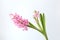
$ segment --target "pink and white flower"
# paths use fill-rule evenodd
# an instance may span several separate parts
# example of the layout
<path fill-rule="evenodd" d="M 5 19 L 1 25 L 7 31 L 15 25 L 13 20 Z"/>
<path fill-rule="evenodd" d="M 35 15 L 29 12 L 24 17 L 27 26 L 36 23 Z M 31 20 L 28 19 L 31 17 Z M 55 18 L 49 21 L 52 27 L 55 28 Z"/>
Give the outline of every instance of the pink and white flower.
<path fill-rule="evenodd" d="M 21 15 L 20 17 L 19 15 L 15 13 L 16 14 L 10 14 L 12 21 L 13 19 L 14 24 L 18 26 L 19 28 L 23 28 L 23 30 L 27 30 L 27 26 L 29 23 L 27 19 L 23 19 Z"/>
<path fill-rule="evenodd" d="M 39 11 L 36 11 L 35 9 L 34 13 L 36 14 L 32 15 L 36 18 L 40 17 L 39 16 Z"/>

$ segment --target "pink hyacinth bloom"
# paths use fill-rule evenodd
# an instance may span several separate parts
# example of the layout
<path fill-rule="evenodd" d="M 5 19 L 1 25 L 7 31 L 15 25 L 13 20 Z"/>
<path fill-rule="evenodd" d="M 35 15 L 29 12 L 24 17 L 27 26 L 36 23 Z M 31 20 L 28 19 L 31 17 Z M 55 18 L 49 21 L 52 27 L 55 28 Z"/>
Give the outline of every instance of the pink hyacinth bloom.
<path fill-rule="evenodd" d="M 19 28 L 23 28 L 23 30 L 27 30 L 27 26 L 29 23 L 27 19 L 22 19 L 22 17 L 15 13 L 16 14 L 10 14 L 11 17 L 13 21 Z"/>
<path fill-rule="evenodd" d="M 34 13 L 36 14 L 32 15 L 36 18 L 40 17 L 39 16 L 39 11 L 36 11 L 35 9 Z"/>

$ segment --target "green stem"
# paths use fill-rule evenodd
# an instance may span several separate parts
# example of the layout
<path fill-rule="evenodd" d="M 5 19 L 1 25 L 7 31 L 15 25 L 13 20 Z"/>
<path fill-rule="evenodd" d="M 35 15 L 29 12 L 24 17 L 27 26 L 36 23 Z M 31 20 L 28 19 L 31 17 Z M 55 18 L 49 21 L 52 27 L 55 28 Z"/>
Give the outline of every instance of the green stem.
<path fill-rule="evenodd" d="M 36 28 L 30 21 L 28 26 L 27 24 L 27 26 L 36 30 L 42 33 L 42 31 L 37 28 Z"/>
<path fill-rule="evenodd" d="M 40 25 L 38 18 L 36 22 L 38 26 L 42 31 L 42 29 Z"/>
<path fill-rule="evenodd" d="M 44 36 L 46 40 L 48 40 L 48 36 L 47 36 L 46 32 L 43 32 L 39 30 L 36 31 L 38 31 Z"/>
<path fill-rule="evenodd" d="M 45 36 L 46 40 L 48 40 L 47 34 L 45 33 L 46 34 L 42 34 Z"/>
<path fill-rule="evenodd" d="M 29 26 L 28 24 L 27 26 L 36 30 L 42 34 L 46 39 L 47 40 L 48 40 L 47 33 L 46 35 L 46 30 L 45 29 L 42 31 L 36 28 L 33 24 L 29 22 Z"/>
<path fill-rule="evenodd" d="M 46 40 L 48 40 L 48 37 L 45 29 L 42 34 L 43 34 Z"/>
<path fill-rule="evenodd" d="M 36 31 L 38 31 L 44 36 L 46 40 L 48 40 L 48 37 L 45 31 L 43 32 L 39 30 Z"/>
<path fill-rule="evenodd" d="M 48 40 L 48 38 L 46 34 L 45 36 L 46 40 Z"/>
<path fill-rule="evenodd" d="M 37 26 L 38 26 L 40 30 L 42 30 L 41 26 L 38 19 L 39 18 L 35 18 L 34 16 L 35 22 L 36 20 Z"/>

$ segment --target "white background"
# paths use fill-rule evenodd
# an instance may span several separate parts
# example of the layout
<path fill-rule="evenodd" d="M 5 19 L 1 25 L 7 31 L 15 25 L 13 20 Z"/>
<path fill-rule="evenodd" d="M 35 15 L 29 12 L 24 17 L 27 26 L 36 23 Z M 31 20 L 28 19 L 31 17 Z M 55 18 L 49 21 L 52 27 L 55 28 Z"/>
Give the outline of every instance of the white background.
<path fill-rule="evenodd" d="M 60 2 L 59 4 L 60 0 L 0 0 L 0 40 L 45 40 L 44 36 L 40 33 L 35 30 L 34 30 L 30 28 L 28 28 L 28 31 L 21 31 L 23 30 L 14 25 L 12 21 L 9 16 L 10 13 L 15 13 L 15 12 L 22 16 L 24 16 L 22 17 L 27 19 L 34 24 L 35 24 L 34 21 L 33 17 L 34 11 L 35 10 L 39 11 L 43 13 L 44 12 L 46 16 L 46 28 L 49 40 L 60 40 Z"/>

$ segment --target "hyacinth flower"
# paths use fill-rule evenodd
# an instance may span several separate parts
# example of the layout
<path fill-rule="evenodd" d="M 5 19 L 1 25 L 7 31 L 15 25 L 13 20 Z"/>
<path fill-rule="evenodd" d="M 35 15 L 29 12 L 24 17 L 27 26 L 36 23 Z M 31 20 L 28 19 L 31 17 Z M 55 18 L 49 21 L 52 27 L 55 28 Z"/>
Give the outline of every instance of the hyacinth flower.
<path fill-rule="evenodd" d="M 46 26 L 45 21 L 45 17 L 44 13 L 42 14 L 40 13 L 39 15 L 39 11 L 36 11 L 35 9 L 33 17 L 35 20 L 38 27 L 38 28 L 30 22 L 29 23 L 28 19 L 23 19 L 21 15 L 20 17 L 17 13 L 13 14 L 10 14 L 10 16 L 15 25 L 16 25 L 20 28 L 23 28 L 23 30 L 28 30 L 28 27 L 36 30 L 42 34 L 42 36 L 43 34 L 46 39 L 47 40 L 48 40 L 47 34 L 46 31 Z"/>
<path fill-rule="evenodd" d="M 10 16 L 15 25 L 16 25 L 20 28 L 23 28 L 23 30 L 27 30 L 27 26 L 29 23 L 27 19 L 22 19 L 22 16 L 19 16 L 19 15 L 15 13 L 16 14 L 10 14 Z"/>
<path fill-rule="evenodd" d="M 42 14 L 41 12 L 39 15 L 39 11 L 35 11 L 37 10 L 33 11 L 36 13 L 33 15 L 38 27 L 40 28 L 36 31 L 38 31 L 44 35 L 46 39 L 47 40 L 48 40 L 47 34 L 46 31 L 46 26 L 45 21 L 45 17 L 44 13 Z"/>

